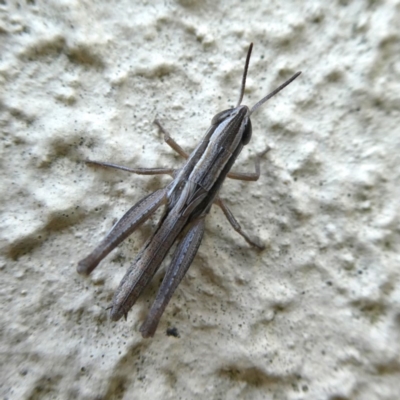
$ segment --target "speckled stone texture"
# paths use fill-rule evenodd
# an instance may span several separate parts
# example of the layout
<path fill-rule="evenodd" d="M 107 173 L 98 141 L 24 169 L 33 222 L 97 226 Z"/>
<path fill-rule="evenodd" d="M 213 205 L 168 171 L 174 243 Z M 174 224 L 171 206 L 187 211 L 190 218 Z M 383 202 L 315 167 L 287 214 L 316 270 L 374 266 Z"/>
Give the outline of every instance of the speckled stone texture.
<path fill-rule="evenodd" d="M 400 384 L 400 1 L 209 1 L 80 1 L 0 0 L 1 247 L 1 344 L 0 399 L 157 399 L 393 400 L 399 398 Z M 169 177 L 145 177 L 87 166 L 83 159 L 103 160 L 134 167 L 179 166 L 182 161 L 165 143 L 152 121 L 157 116 L 180 144 L 189 151 L 199 142 L 215 113 L 236 104 L 248 43 L 255 42 L 244 103 L 250 106 L 296 71 L 304 71 L 300 77 L 253 116 L 253 137 L 234 169 L 252 171 L 254 155 L 268 145 L 272 148 L 262 162 L 259 182 L 227 181 L 221 193 L 246 231 L 266 242 L 266 251 L 258 252 L 233 231 L 218 208 L 211 211 L 205 237 L 193 264 L 170 302 L 153 340 L 143 340 L 138 332 L 164 274 L 162 268 L 124 321 L 110 322 L 107 308 L 120 279 L 157 222 L 159 213 L 114 251 L 88 279 L 76 274 L 76 264 L 96 245 L 119 217 L 144 195 L 168 183 Z"/>

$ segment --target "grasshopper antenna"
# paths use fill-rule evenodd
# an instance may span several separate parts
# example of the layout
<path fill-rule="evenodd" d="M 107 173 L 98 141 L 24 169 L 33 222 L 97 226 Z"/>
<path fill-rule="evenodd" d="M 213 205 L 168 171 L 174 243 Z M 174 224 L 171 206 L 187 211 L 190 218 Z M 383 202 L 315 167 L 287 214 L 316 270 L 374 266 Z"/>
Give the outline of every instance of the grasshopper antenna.
<path fill-rule="evenodd" d="M 237 107 L 241 104 L 243 97 L 245 88 L 246 80 L 249 64 L 251 54 L 253 46 L 253 43 L 251 43 L 249 47 L 246 59 L 244 71 L 242 79 L 242 82 L 240 92 L 239 100 L 236 106 Z"/>
<path fill-rule="evenodd" d="M 259 101 L 252 107 L 250 111 L 249 116 L 253 113 L 262 105 L 268 100 L 279 92 L 287 86 L 297 78 L 301 73 L 301 71 L 299 71 L 286 81 L 277 88 L 270 93 Z M 245 77 L 244 80 L 245 82 Z"/>

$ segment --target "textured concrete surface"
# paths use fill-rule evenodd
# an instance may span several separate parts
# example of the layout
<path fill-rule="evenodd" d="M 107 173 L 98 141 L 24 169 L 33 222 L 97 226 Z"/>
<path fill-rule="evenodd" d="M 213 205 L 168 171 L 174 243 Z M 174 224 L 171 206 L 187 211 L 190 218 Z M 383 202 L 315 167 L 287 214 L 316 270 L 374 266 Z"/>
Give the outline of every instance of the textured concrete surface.
<path fill-rule="evenodd" d="M 350 400 L 397 399 L 400 392 L 400 1 L 234 1 L 230 2 L 194 1 L 2 1 L 0 7 L 1 228 L 1 399 L 311 399 Z M 247 232 L 259 236 L 268 246 L 262 253 L 250 248 L 230 227 L 218 209 L 210 212 L 206 234 L 194 263 L 170 303 L 153 340 L 143 340 L 138 331 L 159 285 L 161 270 L 124 321 L 110 322 L 106 309 L 126 268 L 157 222 L 154 218 L 110 255 L 87 280 L 76 273 L 76 263 L 96 245 L 117 218 L 144 195 L 168 182 L 169 178 L 149 178 L 86 166 L 81 160 L 89 158 L 133 166 L 179 166 L 181 161 L 167 146 L 151 122 L 157 115 L 183 147 L 192 150 L 207 128 L 214 113 L 236 104 L 247 46 L 255 42 L 244 103 L 251 105 L 299 69 L 304 74 L 253 116 L 253 139 L 234 168 L 251 171 L 255 152 L 269 145 L 273 148 L 262 162 L 262 178 L 256 183 L 228 181 L 223 188 L 224 197 Z M 180 337 L 166 336 L 167 328 L 176 328 Z"/>

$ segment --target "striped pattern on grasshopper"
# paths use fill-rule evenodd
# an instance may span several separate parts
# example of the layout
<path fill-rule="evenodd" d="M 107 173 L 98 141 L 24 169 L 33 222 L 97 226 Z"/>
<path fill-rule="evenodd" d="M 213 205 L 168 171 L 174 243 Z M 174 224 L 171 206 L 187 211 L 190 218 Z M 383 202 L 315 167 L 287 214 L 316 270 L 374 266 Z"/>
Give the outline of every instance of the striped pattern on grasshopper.
<path fill-rule="evenodd" d="M 123 278 L 112 300 L 110 318 L 115 321 L 126 315 L 156 272 L 174 243 L 179 239 L 177 246 L 152 306 L 140 330 L 143 337 L 153 337 L 160 319 L 173 294 L 192 262 L 200 245 L 204 232 L 204 221 L 213 204 L 219 205 L 232 226 L 249 244 L 261 249 L 264 247 L 255 239 L 250 238 L 242 229 L 218 193 L 226 177 L 256 182 L 260 175 L 260 159 L 269 149 L 257 154 L 254 173 L 230 173 L 231 168 L 244 146 L 249 143 L 252 133 L 252 127 L 250 117 L 259 107 L 298 77 L 302 72 L 298 72 L 272 92 L 263 98 L 251 108 L 241 104 L 244 92 L 249 62 L 253 44 L 250 44 L 247 55 L 237 107 L 217 113 L 212 119 L 211 125 L 203 138 L 192 153 L 188 155 L 172 138 L 156 119 L 155 122 L 164 134 L 165 142 L 187 160 L 180 169 L 160 168 L 129 168 L 110 163 L 86 160 L 91 164 L 123 170 L 137 174 L 151 175 L 160 174 L 169 174 L 174 178 L 165 188 L 157 190 L 135 204 L 116 224 L 91 254 L 79 262 L 77 270 L 81 274 L 88 275 L 96 268 L 100 261 L 150 217 L 161 205 L 165 206 L 164 213 L 151 237 L 144 244 Z"/>

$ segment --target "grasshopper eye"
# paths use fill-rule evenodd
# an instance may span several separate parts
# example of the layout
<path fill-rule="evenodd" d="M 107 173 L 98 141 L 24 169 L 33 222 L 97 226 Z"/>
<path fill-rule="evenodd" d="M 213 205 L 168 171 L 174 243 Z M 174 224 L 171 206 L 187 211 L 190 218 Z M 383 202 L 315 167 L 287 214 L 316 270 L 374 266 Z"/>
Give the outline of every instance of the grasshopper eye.
<path fill-rule="evenodd" d="M 251 138 L 252 134 L 252 126 L 250 118 L 248 118 L 246 123 L 242 137 L 242 144 L 244 145 L 248 144 Z"/>
<path fill-rule="evenodd" d="M 225 110 L 219 113 L 214 116 L 211 123 L 212 125 L 216 125 L 223 121 L 225 119 L 231 114 L 232 110 L 233 109 L 227 109 L 229 110 Z"/>

